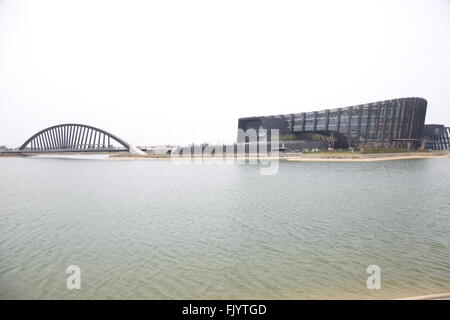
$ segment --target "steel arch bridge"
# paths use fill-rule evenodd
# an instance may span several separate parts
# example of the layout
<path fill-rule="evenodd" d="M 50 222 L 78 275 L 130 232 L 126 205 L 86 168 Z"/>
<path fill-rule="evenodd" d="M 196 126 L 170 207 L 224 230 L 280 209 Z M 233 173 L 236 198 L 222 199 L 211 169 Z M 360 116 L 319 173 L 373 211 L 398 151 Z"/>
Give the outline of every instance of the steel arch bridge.
<path fill-rule="evenodd" d="M 86 125 L 80 124 L 72 124 L 62 124 L 49 127 L 38 132 L 32 136 L 20 146 L 18 152 L 30 152 L 34 153 L 45 152 L 45 153 L 52 152 L 118 152 L 122 151 L 129 152 L 133 147 L 128 143 L 114 135 L 101 129 Z"/>

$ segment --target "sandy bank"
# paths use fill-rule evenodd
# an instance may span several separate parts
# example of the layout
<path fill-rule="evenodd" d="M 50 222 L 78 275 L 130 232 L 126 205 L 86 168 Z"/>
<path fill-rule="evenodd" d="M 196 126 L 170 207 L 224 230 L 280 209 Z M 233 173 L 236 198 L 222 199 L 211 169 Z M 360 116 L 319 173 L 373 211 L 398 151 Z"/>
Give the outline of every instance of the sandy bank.
<path fill-rule="evenodd" d="M 382 161 L 397 160 L 416 159 L 439 158 L 450 158 L 450 153 L 447 151 L 435 151 L 433 152 L 422 152 L 400 153 L 390 153 L 368 154 L 315 154 L 304 154 L 293 157 L 287 157 L 286 160 L 289 161 L 305 161 L 303 162 L 311 161 L 320 162 L 325 161 L 348 162 L 365 162 Z"/>
<path fill-rule="evenodd" d="M 446 292 L 448 293 L 433 294 L 420 296 L 416 296 L 404 298 L 396 299 L 397 300 L 450 300 L 450 292 Z"/>
<path fill-rule="evenodd" d="M 228 160 L 271 160 L 289 161 L 308 162 L 363 162 L 384 161 L 395 160 L 416 159 L 439 158 L 450 158 L 450 152 L 446 151 L 434 151 L 431 152 L 392 153 L 366 154 L 337 154 L 333 153 L 325 154 L 312 154 L 282 155 L 278 157 L 232 157 L 228 158 L 209 156 L 193 158 L 189 156 L 183 157 L 181 156 L 172 158 L 168 155 L 161 156 L 151 155 L 143 156 L 121 155 L 113 155 L 108 158 L 110 160 L 185 160 L 183 161 L 192 160 L 213 160 L 217 161 Z"/>

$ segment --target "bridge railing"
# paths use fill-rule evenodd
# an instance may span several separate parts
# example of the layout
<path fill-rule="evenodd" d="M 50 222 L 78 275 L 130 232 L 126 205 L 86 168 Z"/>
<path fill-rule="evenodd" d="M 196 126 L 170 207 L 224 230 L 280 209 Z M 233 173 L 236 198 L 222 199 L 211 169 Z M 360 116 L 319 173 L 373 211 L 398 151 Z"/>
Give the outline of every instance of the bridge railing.
<path fill-rule="evenodd" d="M 27 147 L 21 150 L 17 148 L 11 151 L 24 153 L 31 152 L 66 152 L 70 151 L 77 152 L 87 152 L 92 151 L 103 152 L 101 151 L 110 152 L 123 151 L 127 151 L 128 149 L 121 147 L 112 146 L 92 145 L 75 145 L 73 146 L 60 146 L 56 147 L 38 148 L 33 148 Z"/>

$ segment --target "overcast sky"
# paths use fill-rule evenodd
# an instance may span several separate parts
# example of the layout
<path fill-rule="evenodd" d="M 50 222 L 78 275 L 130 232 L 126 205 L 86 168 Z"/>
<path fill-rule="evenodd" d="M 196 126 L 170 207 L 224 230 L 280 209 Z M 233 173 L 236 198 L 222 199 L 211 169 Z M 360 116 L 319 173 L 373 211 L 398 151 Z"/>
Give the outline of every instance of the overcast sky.
<path fill-rule="evenodd" d="M 233 142 L 236 136 L 238 117 L 292 113 L 347 106 L 395 98 L 418 96 L 428 99 L 427 123 L 443 123 L 450 125 L 450 0 L 322 1 L 252 1 L 246 0 L 228 1 L 173 1 L 42 1 L 0 0 L 0 145 L 18 146 L 39 129 L 62 123 L 84 123 L 107 130 L 135 145 L 180 144 L 195 142 Z"/>

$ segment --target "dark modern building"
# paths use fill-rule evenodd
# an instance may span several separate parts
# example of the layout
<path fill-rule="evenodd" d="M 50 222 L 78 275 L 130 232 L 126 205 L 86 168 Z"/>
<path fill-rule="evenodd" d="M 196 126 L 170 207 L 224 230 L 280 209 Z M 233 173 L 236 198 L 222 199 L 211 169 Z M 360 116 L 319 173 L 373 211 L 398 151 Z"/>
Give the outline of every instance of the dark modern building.
<path fill-rule="evenodd" d="M 444 125 L 434 124 L 425 125 L 424 134 L 424 146 L 426 149 L 439 150 L 450 150 L 450 127 L 445 127 Z"/>
<path fill-rule="evenodd" d="M 323 148 L 331 145 L 336 148 L 348 148 L 349 146 L 359 148 L 417 148 L 425 146 L 423 140 L 427 102 L 424 98 L 401 98 L 347 107 L 300 113 L 243 118 L 239 119 L 238 128 L 244 130 L 255 129 L 260 137 L 265 133 L 260 129 L 267 129 L 267 135 L 270 135 L 270 129 L 279 129 L 280 140 L 294 148 Z M 238 134 L 238 143 L 246 142 L 246 137 Z"/>

